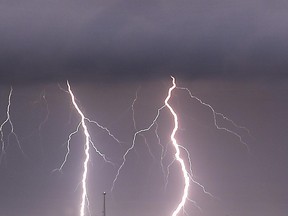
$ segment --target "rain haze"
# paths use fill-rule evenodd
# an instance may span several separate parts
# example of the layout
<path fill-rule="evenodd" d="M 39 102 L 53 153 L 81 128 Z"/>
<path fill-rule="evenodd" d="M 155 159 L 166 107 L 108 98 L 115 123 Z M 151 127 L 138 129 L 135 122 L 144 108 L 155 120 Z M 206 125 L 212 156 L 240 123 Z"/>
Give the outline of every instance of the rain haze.
<path fill-rule="evenodd" d="M 106 161 L 92 149 L 88 165 L 87 190 L 90 211 L 85 207 L 85 215 L 98 216 L 103 215 L 103 194 L 106 190 L 106 216 L 170 216 L 181 200 L 184 184 L 181 168 L 175 159 L 175 151 L 169 138 L 174 126 L 173 118 L 166 106 L 162 109 L 156 123 L 147 131 L 137 135 L 134 149 L 130 151 L 113 187 L 113 183 L 125 153 L 133 143 L 134 133 L 151 125 L 159 108 L 163 106 L 172 82 L 171 76 L 175 77 L 177 86 L 186 88 L 203 102 L 189 96 L 186 90 L 178 88 L 173 91 L 170 103 L 178 114 L 179 129 L 175 136 L 182 147 L 181 154 L 188 167 L 190 155 L 194 180 L 202 184 L 212 197 L 191 181 L 188 197 L 196 203 L 187 201 L 184 209 L 177 215 L 206 216 L 287 216 L 288 208 L 287 165 L 288 141 L 288 62 L 288 1 L 246 1 L 217 1 L 153 1 L 116 1 L 38 0 L 14 1 L 0 0 L 0 114 L 1 136 L 0 191 L 0 216 L 80 216 L 85 137 L 81 128 L 72 137 L 70 144 L 70 153 L 64 166 L 59 170 L 66 154 L 69 135 L 75 131 L 81 120 L 72 103 L 67 84 L 68 79 L 77 102 L 86 117 L 97 122 L 108 129 L 120 142 L 115 141 L 106 131 L 87 121 L 88 128 L 94 144 L 113 164 Z M 234 132 L 216 129 L 212 110 L 206 104 L 211 105 L 215 111 L 233 120 L 239 127 L 218 115 L 216 124 Z M 12 88 L 11 103 L 9 107 L 9 96 Z M 6 120 L 9 115 L 12 125 Z"/>

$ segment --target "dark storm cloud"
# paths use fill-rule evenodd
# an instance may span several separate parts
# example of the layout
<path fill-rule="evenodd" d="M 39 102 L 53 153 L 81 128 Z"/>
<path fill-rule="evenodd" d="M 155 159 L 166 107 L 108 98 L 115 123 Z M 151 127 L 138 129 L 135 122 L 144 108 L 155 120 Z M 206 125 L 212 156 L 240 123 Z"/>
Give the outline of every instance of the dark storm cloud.
<path fill-rule="evenodd" d="M 6 83 L 15 82 L 52 81 L 67 79 L 123 80 L 153 78 L 171 74 L 186 77 L 196 78 L 215 77 L 235 78 L 242 77 L 279 77 L 286 76 L 288 67 L 287 63 L 288 47 L 286 40 L 288 36 L 288 6 L 287 1 L 191 1 L 150 0 L 144 1 L 137 0 L 115 1 L 94 1 L 60 0 L 40 1 L 32 0 L 20 1 L 2 0 L 0 4 L 0 83 Z"/>

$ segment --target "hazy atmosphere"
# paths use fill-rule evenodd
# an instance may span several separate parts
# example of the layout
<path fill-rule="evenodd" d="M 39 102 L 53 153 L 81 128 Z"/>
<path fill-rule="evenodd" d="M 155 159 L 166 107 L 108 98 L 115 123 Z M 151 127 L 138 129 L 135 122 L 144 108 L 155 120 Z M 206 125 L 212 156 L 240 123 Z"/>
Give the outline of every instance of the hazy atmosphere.
<path fill-rule="evenodd" d="M 172 85 L 171 76 L 175 77 L 177 86 L 169 102 L 178 115 L 179 129 L 176 134 L 186 166 L 194 170 L 188 195 L 189 200 L 177 216 L 286 216 L 288 211 L 288 174 L 287 170 L 288 138 L 288 43 L 288 3 L 284 1 L 216 1 L 153 1 L 114 1 L 40 0 L 12 1 L 0 0 L 0 126 L 1 137 L 0 186 L 0 216 L 80 216 L 85 139 L 81 125 L 75 134 L 81 118 L 71 100 L 66 81 L 68 80 L 77 103 L 86 117 L 107 128 L 114 138 L 94 123 L 86 121 L 91 138 L 96 148 L 106 156 L 108 163 L 91 146 L 87 178 L 87 198 L 90 210 L 85 206 L 85 215 L 98 216 L 103 215 L 103 194 L 106 190 L 106 216 L 170 216 L 182 198 L 184 183 L 180 165 L 175 159 L 175 150 L 169 138 L 174 126 L 173 118 L 167 107 L 162 108 L 158 119 L 147 132 L 136 133 L 151 126 Z M 70 153 L 63 167 L 70 133 Z M 113 186 L 113 182 L 125 157 L 126 161 Z M 190 97 L 184 88 L 189 89 L 195 98 Z M 124 157 L 126 151 L 134 144 L 134 148 Z M 193 180 L 203 185 L 207 193 Z M 216 126 L 213 118 L 216 111 Z"/>

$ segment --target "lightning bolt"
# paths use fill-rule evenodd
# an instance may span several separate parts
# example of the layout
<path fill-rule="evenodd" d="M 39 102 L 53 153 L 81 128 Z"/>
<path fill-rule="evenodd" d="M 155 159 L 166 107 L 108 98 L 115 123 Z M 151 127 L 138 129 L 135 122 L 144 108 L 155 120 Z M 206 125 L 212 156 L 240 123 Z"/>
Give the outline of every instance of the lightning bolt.
<path fill-rule="evenodd" d="M 6 111 L 6 118 L 2 124 L 0 126 L 0 137 L 1 147 L 0 164 L 1 164 L 2 159 L 6 153 L 6 146 L 9 144 L 9 142 L 11 135 L 13 135 L 15 139 L 18 146 L 18 147 L 24 156 L 26 156 L 20 144 L 19 138 L 18 137 L 14 130 L 14 126 L 11 120 L 10 113 L 11 105 L 11 101 L 13 89 L 11 85 L 8 98 L 8 103 Z M 4 133 L 3 129 L 6 124 L 9 124 L 10 128 L 10 131 L 8 135 L 8 144 L 6 145 L 5 144 L 4 137 Z"/>
<path fill-rule="evenodd" d="M 182 146 L 178 145 L 175 135 L 178 129 L 178 118 L 176 113 L 171 106 L 168 101 L 170 100 L 172 92 L 176 87 L 175 78 L 171 77 L 174 84 L 169 88 L 167 96 L 164 101 L 164 105 L 160 107 L 157 111 L 156 115 L 153 119 L 151 124 L 147 127 L 136 132 L 133 137 L 132 144 L 128 149 L 123 156 L 123 161 L 119 168 L 115 177 L 113 181 L 111 191 L 113 191 L 116 182 L 119 176 L 122 169 L 126 162 L 127 156 L 131 150 L 135 148 L 136 142 L 136 137 L 142 133 L 148 131 L 155 125 L 156 125 L 155 129 L 155 133 L 159 144 L 162 148 L 161 155 L 161 162 L 162 172 L 164 173 L 163 163 L 162 161 L 165 153 L 164 150 L 164 146 L 160 144 L 160 139 L 157 132 L 158 128 L 157 120 L 159 117 L 161 110 L 167 107 L 173 116 L 174 122 L 174 128 L 171 134 L 170 138 L 176 152 L 175 155 L 175 159 L 168 165 L 167 169 L 166 184 L 168 183 L 169 168 L 175 161 L 175 160 L 179 162 L 181 166 L 182 173 L 184 178 L 185 185 L 181 201 L 171 216 L 176 216 L 183 207 L 188 199 L 188 194 L 190 183 L 190 179 L 199 186 L 201 187 L 204 192 L 212 196 L 212 195 L 205 190 L 204 186 L 199 183 L 193 179 L 191 167 L 190 168 L 189 172 L 186 168 L 184 160 L 180 156 L 180 149 Z M 133 119 L 134 127 L 135 127 L 134 106 L 137 99 L 137 93 L 132 105 Z M 189 164 L 191 166 L 191 162 L 189 154 L 187 154 L 189 159 Z M 196 208 L 198 206 L 195 204 Z"/>
<path fill-rule="evenodd" d="M 88 214 L 90 212 L 89 207 L 89 201 L 87 193 L 87 180 L 88 168 L 88 164 L 90 157 L 90 149 L 91 147 L 95 150 L 97 154 L 101 156 L 105 162 L 112 164 L 114 167 L 114 163 L 107 159 L 106 155 L 99 151 L 96 146 L 92 140 L 86 123 L 94 124 L 99 128 L 107 132 L 107 134 L 120 144 L 121 143 L 123 143 L 115 137 L 110 131 L 109 129 L 99 124 L 98 122 L 91 120 L 84 115 L 76 101 L 76 99 L 72 91 L 72 90 L 68 80 L 67 83 L 68 91 L 63 89 L 60 85 L 60 89 L 64 91 L 70 95 L 73 106 L 75 108 L 81 119 L 76 128 L 73 132 L 69 134 L 67 142 L 67 150 L 62 163 L 59 168 L 53 170 L 52 172 L 57 171 L 62 171 L 62 170 L 68 159 L 68 157 L 70 153 L 70 142 L 73 136 L 74 135 L 79 132 L 80 128 L 82 128 L 84 133 L 85 138 L 84 149 L 85 154 L 85 158 L 83 162 L 83 170 L 81 182 L 82 188 L 82 192 L 80 208 L 80 216 L 84 216 L 85 214 L 85 208 L 89 209 L 88 210 Z"/>
<path fill-rule="evenodd" d="M 84 170 L 82 176 L 82 199 L 80 209 L 80 216 L 84 216 L 85 214 L 85 205 L 87 197 L 87 187 L 86 183 L 88 170 L 88 163 L 90 155 L 89 153 L 90 145 L 90 135 L 87 127 L 85 121 L 85 117 L 83 113 L 80 109 L 78 105 L 75 100 L 75 97 L 71 89 L 69 82 L 67 80 L 68 91 L 70 94 L 72 102 L 74 106 L 81 118 L 81 125 L 83 129 L 85 137 L 85 159 L 83 163 L 83 166 Z"/>
<path fill-rule="evenodd" d="M 169 99 L 170 101 L 172 91 L 176 88 L 175 78 L 171 76 L 171 77 L 173 81 L 173 86 L 169 88 L 168 95 L 165 100 L 165 104 L 168 108 L 173 116 L 174 122 L 174 127 L 170 136 L 170 138 L 174 147 L 176 152 L 175 155 L 176 160 L 178 161 L 181 167 L 182 172 L 185 184 L 181 201 L 176 208 L 172 214 L 172 216 L 176 216 L 179 212 L 184 206 L 186 202 L 188 197 L 188 193 L 190 184 L 190 181 L 189 174 L 186 168 L 184 161 L 180 156 L 180 148 L 175 137 L 176 131 L 177 133 L 179 123 L 178 122 L 178 117 L 176 113 L 169 103 Z"/>
<path fill-rule="evenodd" d="M 219 125 L 217 120 L 221 118 L 233 125 L 233 127 L 244 130 L 250 135 L 250 131 L 246 128 L 237 124 L 223 114 L 218 112 L 209 104 L 194 96 L 188 88 L 178 87 L 176 84 L 175 78 L 171 75 L 172 85 L 168 90 L 162 106 L 158 109 L 150 124 L 145 128 L 138 130 L 136 126 L 135 113 L 134 107 L 138 98 L 138 92 L 140 88 L 137 89 L 136 95 L 131 106 L 132 110 L 132 118 L 135 131 L 130 148 L 127 149 L 122 158 L 123 158 L 122 162 L 118 169 L 112 184 L 111 191 L 113 190 L 120 173 L 126 162 L 128 154 L 133 150 L 136 144 L 137 137 L 141 136 L 144 140 L 149 152 L 153 159 L 155 158 L 144 135 L 144 133 L 155 127 L 154 131 L 157 139 L 157 144 L 161 147 L 160 164 L 165 183 L 165 188 L 167 187 L 170 168 L 174 163 L 178 163 L 180 165 L 182 177 L 184 184 L 181 198 L 172 213 L 172 216 L 178 216 L 181 209 L 186 215 L 185 206 L 187 201 L 192 202 L 201 212 L 201 209 L 193 199 L 189 198 L 189 190 L 191 182 L 201 188 L 204 193 L 212 197 L 215 197 L 206 190 L 204 186 L 195 180 L 193 175 L 192 164 L 189 151 L 184 146 L 179 144 L 176 138 L 177 131 L 179 130 L 179 126 L 178 115 L 169 102 L 172 97 L 172 93 L 176 90 L 183 90 L 187 92 L 190 98 L 197 101 L 202 105 L 210 109 L 212 113 L 214 126 L 219 130 L 223 130 L 237 137 L 242 144 L 246 147 L 248 152 L 250 152 L 248 145 L 238 133 Z M 88 127 L 88 124 L 93 124 L 104 131 L 118 143 L 123 143 L 112 134 L 109 129 L 103 126 L 96 121 L 91 120 L 85 116 L 81 110 L 73 93 L 69 82 L 67 80 L 67 90 L 63 89 L 59 84 L 59 88 L 70 95 L 72 104 L 80 117 L 80 120 L 74 131 L 70 133 L 66 142 L 67 146 L 67 150 L 63 161 L 58 169 L 52 171 L 62 171 L 62 170 L 68 159 L 70 152 L 70 144 L 73 136 L 82 129 L 85 137 L 84 148 L 84 153 L 83 170 L 81 182 L 78 184 L 82 186 L 82 191 L 80 207 L 80 216 L 84 216 L 86 210 L 90 215 L 87 187 L 88 166 L 90 158 L 90 149 L 95 150 L 97 154 L 101 156 L 105 162 L 109 163 L 115 166 L 101 151 L 99 151 L 91 138 Z M 158 134 L 158 130 L 159 126 L 157 122 L 161 112 L 165 108 L 167 108 L 173 119 L 173 127 L 170 136 L 170 144 L 172 145 L 174 152 L 174 158 L 167 166 L 166 173 L 164 167 L 163 160 L 167 152 L 167 147 L 161 144 L 161 140 Z M 11 101 L 13 90 L 11 85 L 8 98 L 8 103 L 6 111 L 6 118 L 0 126 L 0 141 L 1 145 L 0 166 L 3 157 L 9 144 L 10 137 L 13 135 L 20 150 L 25 155 L 20 144 L 18 137 L 14 130 L 14 126 L 11 120 L 10 114 L 11 108 Z M 48 119 L 49 113 L 49 109 L 44 90 L 44 92 L 41 96 L 46 105 L 46 114 L 44 120 L 40 124 L 37 131 L 41 132 L 43 126 Z M 4 130 L 6 124 L 11 128 L 7 139 L 4 135 Z M 188 160 L 186 163 L 184 157 Z"/>
<path fill-rule="evenodd" d="M 127 155 L 135 148 L 136 143 L 136 139 L 138 135 L 143 136 L 142 132 L 143 133 L 149 131 L 155 124 L 155 132 L 158 143 L 161 147 L 161 158 L 160 160 L 162 173 L 165 175 L 164 167 L 163 163 L 163 159 L 166 153 L 164 146 L 161 144 L 159 135 L 158 134 L 158 127 L 157 121 L 159 117 L 160 113 L 164 108 L 168 108 L 169 111 L 173 118 L 174 126 L 172 131 L 170 135 L 170 139 L 173 147 L 175 151 L 174 158 L 167 166 L 167 174 L 165 180 L 165 188 L 167 187 L 168 181 L 169 172 L 170 168 L 174 162 L 178 162 L 181 168 L 182 175 L 184 183 L 184 186 L 181 199 L 172 214 L 172 216 L 177 216 L 182 208 L 185 214 L 187 213 L 184 208 L 187 201 L 189 201 L 193 203 L 195 207 L 202 211 L 195 201 L 189 198 L 188 194 L 189 192 L 190 182 L 199 186 L 205 194 L 211 197 L 215 198 L 212 194 L 207 191 L 203 185 L 198 182 L 193 178 L 192 165 L 189 152 L 186 148 L 178 143 L 176 138 L 176 134 L 179 128 L 178 116 L 176 112 L 170 104 L 169 102 L 172 96 L 172 92 L 177 89 L 187 91 L 191 99 L 194 99 L 201 103 L 201 105 L 208 107 L 212 111 L 214 124 L 215 127 L 220 130 L 223 130 L 237 137 L 242 144 L 244 144 L 249 153 L 249 148 L 246 142 L 244 142 L 241 136 L 237 133 L 232 130 L 220 126 L 217 121 L 217 117 L 220 117 L 225 120 L 231 123 L 234 127 L 245 130 L 248 134 L 249 133 L 248 129 L 242 126 L 240 126 L 230 119 L 223 114 L 215 111 L 215 110 L 212 106 L 193 95 L 189 89 L 183 87 L 179 87 L 176 85 L 175 78 L 171 75 L 172 82 L 172 86 L 168 90 L 167 96 L 164 101 L 164 105 L 157 109 L 157 112 L 150 125 L 143 129 L 139 130 L 134 133 L 131 146 L 127 150 L 124 154 L 122 163 L 119 167 L 116 175 L 112 183 L 111 192 L 114 188 L 121 171 L 125 164 L 127 159 Z M 136 93 L 136 96 L 132 104 L 132 111 L 133 123 L 136 131 L 136 126 L 134 106 L 136 102 L 138 95 L 138 89 Z M 184 160 L 181 156 L 181 150 L 186 151 L 186 156 L 188 160 L 188 170 L 185 164 Z"/>

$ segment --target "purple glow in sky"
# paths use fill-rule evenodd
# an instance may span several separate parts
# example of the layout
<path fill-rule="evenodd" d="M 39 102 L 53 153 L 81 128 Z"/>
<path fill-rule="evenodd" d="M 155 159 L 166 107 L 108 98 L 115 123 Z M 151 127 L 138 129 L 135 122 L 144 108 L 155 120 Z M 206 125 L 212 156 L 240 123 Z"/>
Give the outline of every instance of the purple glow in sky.
<path fill-rule="evenodd" d="M 173 161 L 175 152 L 170 144 L 170 135 L 173 128 L 173 119 L 167 108 L 162 110 L 156 124 L 141 136 L 136 137 L 134 150 L 130 152 L 112 192 L 110 190 L 124 155 L 133 142 L 135 131 L 148 127 L 163 104 L 171 83 L 170 74 L 176 78 L 177 86 L 187 88 L 205 103 L 210 104 L 216 111 L 224 114 L 236 123 L 249 129 L 250 134 L 242 128 L 238 128 L 231 122 L 217 116 L 218 125 L 235 131 L 249 147 L 250 153 L 237 136 L 215 127 L 213 113 L 210 108 L 191 98 L 187 91 L 175 89 L 169 102 L 178 115 L 179 127 L 176 137 L 183 147 L 181 154 L 189 166 L 184 147 L 189 152 L 195 181 L 200 182 L 215 198 L 204 193 L 202 188 L 192 183 L 188 197 L 195 201 L 202 211 L 189 201 L 181 215 L 202 216 L 287 216 L 288 208 L 287 166 L 288 90 L 287 62 L 288 48 L 286 40 L 288 36 L 288 1 L 277 0 L 272 2 L 263 0 L 241 1 L 163 1 L 159 0 L 137 1 L 91 1 L 63 0 L 37 1 L 33 0 L 21 1 L 1 0 L 0 8 L 0 124 L 7 122 L 1 127 L 6 154 L 1 147 L 2 158 L 0 166 L 0 216 L 33 216 L 39 215 L 79 216 L 82 191 L 80 185 L 85 154 L 81 130 L 72 136 L 70 143 L 71 154 L 61 172 L 51 172 L 60 167 L 67 150 L 67 140 L 70 134 L 77 129 L 80 119 L 67 92 L 66 79 L 70 83 L 79 106 L 87 118 L 94 120 L 111 131 L 113 137 L 93 123 L 87 122 L 91 138 L 97 148 L 112 164 L 107 162 L 94 151 L 88 164 L 87 189 L 91 215 L 102 215 L 102 192 L 106 191 L 107 216 L 162 216 L 171 215 L 182 195 L 184 185 L 179 165 Z M 11 125 L 6 120 L 11 85 L 14 89 L 11 96 L 10 117 L 16 136 L 11 133 Z"/>

